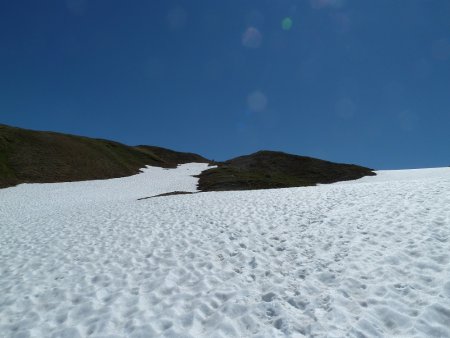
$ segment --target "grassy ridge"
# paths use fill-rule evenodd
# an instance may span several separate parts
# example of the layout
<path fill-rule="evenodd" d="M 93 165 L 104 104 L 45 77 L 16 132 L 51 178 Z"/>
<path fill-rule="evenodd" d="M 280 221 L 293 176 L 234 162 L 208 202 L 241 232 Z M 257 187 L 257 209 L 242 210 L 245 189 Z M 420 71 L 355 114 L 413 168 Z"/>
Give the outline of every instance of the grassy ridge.
<path fill-rule="evenodd" d="M 43 183 L 76 181 L 113 178 L 134 175 L 147 165 L 169 168 L 174 168 L 179 164 L 193 162 L 209 163 L 212 162 L 196 154 L 178 152 L 159 147 L 142 145 L 133 147 L 116 142 L 58 133 L 26 130 L 0 124 L 0 189 L 22 183 Z M 217 168 L 207 170 L 199 175 L 199 191 L 244 190 L 306 186 L 355 179 L 368 175 L 375 175 L 371 169 L 354 165 L 334 163 L 317 159 L 270 151 L 261 151 L 254 154 L 238 157 L 224 162 L 216 163 Z"/>
<path fill-rule="evenodd" d="M 128 176 L 139 173 L 139 169 L 149 165 L 169 168 L 173 168 L 182 163 L 193 162 L 209 162 L 197 154 L 182 153 L 156 147 L 133 147 L 121 144 L 117 142 L 51 132 L 34 131 L 0 125 L 0 188 L 11 186 L 21 183 L 35 183 L 75 181 L 112 178 Z"/>
<path fill-rule="evenodd" d="M 330 183 L 341 181 L 357 179 L 367 175 L 376 175 L 371 169 L 355 165 L 334 163 L 322 160 L 306 157 L 271 151 L 261 151 L 253 154 L 239 157 L 222 163 L 218 163 L 218 167 L 203 172 L 199 177 L 199 189 L 203 191 L 232 190 L 243 190 L 311 186 L 320 183 Z"/>

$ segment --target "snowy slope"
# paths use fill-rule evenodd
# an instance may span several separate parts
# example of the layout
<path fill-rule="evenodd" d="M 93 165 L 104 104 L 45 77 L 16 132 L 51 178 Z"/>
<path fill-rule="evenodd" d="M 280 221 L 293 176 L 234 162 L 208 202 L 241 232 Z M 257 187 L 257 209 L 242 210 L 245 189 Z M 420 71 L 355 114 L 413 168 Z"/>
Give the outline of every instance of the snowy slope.
<path fill-rule="evenodd" d="M 140 198 L 177 190 L 195 191 L 196 178 L 190 177 L 205 169 L 207 165 L 190 164 L 174 169 L 149 168 L 142 174 L 127 178 L 88 182 L 26 185 L 0 190 L 0 337 L 7 337 L 257 337 L 393 337 L 450 337 L 450 168 L 379 172 L 378 176 L 350 182 L 315 187 L 171 196 L 136 201 Z"/>

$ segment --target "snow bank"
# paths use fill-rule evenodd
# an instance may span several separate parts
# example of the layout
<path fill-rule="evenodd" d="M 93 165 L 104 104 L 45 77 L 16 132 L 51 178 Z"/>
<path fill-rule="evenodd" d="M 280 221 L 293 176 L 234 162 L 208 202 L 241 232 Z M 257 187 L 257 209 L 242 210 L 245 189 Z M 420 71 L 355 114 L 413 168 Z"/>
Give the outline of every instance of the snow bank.
<path fill-rule="evenodd" d="M 163 197 L 138 201 L 139 198 L 177 190 L 194 191 L 196 180 L 191 176 L 205 169 L 207 165 L 191 164 L 168 170 L 149 168 L 142 174 L 127 178 L 101 181 L 53 184 L 24 185 L 0 191 L 0 336 L 5 337 L 153 337 L 300 337 L 304 336 L 351 337 L 450 337 L 450 168 L 387 172 L 356 181 L 315 187 L 239 192 L 218 192 Z"/>

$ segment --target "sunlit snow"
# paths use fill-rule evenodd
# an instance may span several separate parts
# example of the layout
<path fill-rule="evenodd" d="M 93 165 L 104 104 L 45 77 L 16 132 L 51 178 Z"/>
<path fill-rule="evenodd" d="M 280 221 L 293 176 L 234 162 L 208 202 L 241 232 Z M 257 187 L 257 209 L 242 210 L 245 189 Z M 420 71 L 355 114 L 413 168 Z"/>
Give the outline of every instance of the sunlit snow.
<path fill-rule="evenodd" d="M 236 192 L 215 192 L 153 198 L 141 200 L 136 199 L 173 191 L 196 191 L 197 178 L 193 177 L 206 169 L 207 164 L 186 164 L 174 169 L 148 168 L 138 175 L 112 180 L 50 184 L 25 184 L 0 191 L 0 337 L 366 337 L 450 337 L 450 168 L 377 172 L 377 176 L 354 181 L 314 187 Z"/>

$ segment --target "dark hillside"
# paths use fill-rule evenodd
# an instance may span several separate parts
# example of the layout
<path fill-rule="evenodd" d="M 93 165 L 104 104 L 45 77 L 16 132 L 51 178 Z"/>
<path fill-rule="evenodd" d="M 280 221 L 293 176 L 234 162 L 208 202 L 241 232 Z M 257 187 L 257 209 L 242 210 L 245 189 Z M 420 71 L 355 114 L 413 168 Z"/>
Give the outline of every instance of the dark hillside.
<path fill-rule="evenodd" d="M 153 146 L 140 145 L 134 148 L 141 151 L 152 155 L 162 159 L 167 163 L 177 164 L 193 162 L 203 163 L 207 163 L 211 162 L 198 154 L 181 152 L 171 150 L 164 148 Z"/>
<path fill-rule="evenodd" d="M 138 173 L 140 169 L 148 165 L 174 169 L 178 164 L 193 162 L 210 163 L 210 161 L 197 154 L 179 152 L 159 147 L 142 145 L 134 147 L 111 141 L 51 132 L 34 131 L 0 125 L 0 189 L 22 183 L 44 183 L 104 179 L 128 176 Z M 368 175 L 374 175 L 371 169 L 354 165 L 334 163 L 317 159 L 270 151 L 261 151 L 254 154 L 235 158 L 221 163 L 215 163 L 219 167 L 205 171 L 199 175 L 199 191 L 244 190 L 306 186 L 355 179 Z"/>
<path fill-rule="evenodd" d="M 32 131 L 4 125 L 0 125 L 0 188 L 11 186 L 21 183 L 63 182 L 113 178 L 133 175 L 138 173 L 140 168 L 149 165 L 170 168 L 174 168 L 179 164 L 190 162 L 210 162 L 206 159 L 195 154 L 177 152 L 163 148 L 142 146 L 133 147 L 110 141 L 51 132 Z"/>
<path fill-rule="evenodd" d="M 239 190 L 260 189 L 294 187 L 315 185 L 319 183 L 330 183 L 341 181 L 357 179 L 367 175 L 376 175 L 371 169 L 359 166 L 348 164 L 340 164 L 312 158 L 271 151 L 261 151 L 253 154 L 235 158 L 222 163 L 218 163 L 218 168 L 206 170 L 199 177 L 199 189 L 203 191 L 232 190 Z"/>

